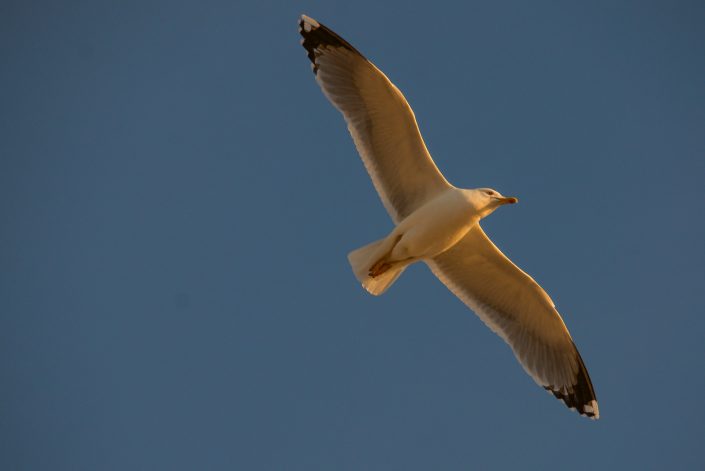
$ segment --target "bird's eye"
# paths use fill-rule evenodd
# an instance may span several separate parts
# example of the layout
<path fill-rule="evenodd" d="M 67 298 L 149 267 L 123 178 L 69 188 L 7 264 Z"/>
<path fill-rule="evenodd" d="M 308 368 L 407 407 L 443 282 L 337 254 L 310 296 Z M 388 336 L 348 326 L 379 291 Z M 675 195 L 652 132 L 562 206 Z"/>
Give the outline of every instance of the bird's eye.
<path fill-rule="evenodd" d="M 490 196 L 494 195 L 493 194 L 493 192 L 491 191 L 486 191 L 485 193 Z"/>

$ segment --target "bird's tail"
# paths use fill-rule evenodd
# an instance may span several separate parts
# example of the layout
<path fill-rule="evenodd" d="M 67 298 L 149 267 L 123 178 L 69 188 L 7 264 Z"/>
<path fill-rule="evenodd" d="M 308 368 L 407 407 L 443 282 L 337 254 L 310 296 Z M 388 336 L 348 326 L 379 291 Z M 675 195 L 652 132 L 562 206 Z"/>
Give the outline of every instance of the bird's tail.
<path fill-rule="evenodd" d="M 353 251 L 348 254 L 348 259 L 355 275 L 365 289 L 373 295 L 381 295 L 388 289 L 401 274 L 407 266 L 406 264 L 396 264 L 391 266 L 388 270 L 377 276 L 373 277 L 369 276 L 369 271 L 372 265 L 380 258 L 384 255 L 385 244 L 383 243 L 388 239 L 381 239 Z"/>

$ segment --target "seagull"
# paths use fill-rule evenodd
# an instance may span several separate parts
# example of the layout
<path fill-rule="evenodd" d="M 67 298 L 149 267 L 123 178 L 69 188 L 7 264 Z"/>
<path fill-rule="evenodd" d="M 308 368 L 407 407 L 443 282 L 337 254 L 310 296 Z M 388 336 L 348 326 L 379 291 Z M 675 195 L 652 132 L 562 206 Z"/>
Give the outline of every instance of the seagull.
<path fill-rule="evenodd" d="M 462 189 L 450 184 L 436 166 L 423 140 L 412 110 L 400 90 L 371 62 L 342 37 L 310 17 L 302 15 L 299 21 L 299 32 L 317 81 L 325 96 L 342 113 L 358 152 L 387 211 L 396 226 L 386 237 L 351 252 L 347 257 L 356 277 L 370 294 L 379 295 L 385 292 L 410 264 L 421 261 L 494 332 L 510 346 L 518 361 L 535 382 L 580 414 L 593 419 L 599 418 L 598 403 L 588 372 L 567 328 L 550 297 L 533 278 L 519 268 L 497 248 L 478 223 L 501 206 L 517 203 L 517 198 L 504 196 L 492 188 Z"/>

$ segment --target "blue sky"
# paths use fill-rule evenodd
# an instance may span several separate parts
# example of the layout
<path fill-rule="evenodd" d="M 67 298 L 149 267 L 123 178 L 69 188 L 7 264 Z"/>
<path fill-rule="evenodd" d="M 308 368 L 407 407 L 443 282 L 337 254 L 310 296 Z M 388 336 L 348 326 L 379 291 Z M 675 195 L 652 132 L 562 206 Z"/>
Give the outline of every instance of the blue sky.
<path fill-rule="evenodd" d="M 249 470 L 536 469 L 559 465 L 571 469 L 704 469 L 705 323 L 702 305 L 705 277 L 705 5 L 701 2 L 415 2 L 80 2 L 9 2 L 0 4 L 0 314 L 0 468 L 30 470 L 245 469 Z M 408 97 L 435 162 L 453 184 L 466 187 L 491 186 L 522 201 L 494 213 L 483 226 L 504 252 L 539 281 L 557 304 L 587 364 L 600 402 L 601 419 L 595 423 L 572 413 L 536 386 L 514 359 L 510 350 L 422 266 L 410 268 L 384 297 L 370 297 L 357 284 L 346 261 L 347 252 L 386 234 L 392 227 L 354 149 L 342 120 L 317 88 L 296 31 L 300 13 L 306 13 L 334 29 L 374 61 Z"/>

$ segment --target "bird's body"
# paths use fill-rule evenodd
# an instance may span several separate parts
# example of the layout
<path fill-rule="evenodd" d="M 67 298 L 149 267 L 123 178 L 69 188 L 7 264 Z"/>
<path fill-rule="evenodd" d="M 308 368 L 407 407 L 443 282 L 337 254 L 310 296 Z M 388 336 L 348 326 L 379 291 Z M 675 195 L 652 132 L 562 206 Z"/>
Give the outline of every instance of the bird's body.
<path fill-rule="evenodd" d="M 359 153 L 385 206 L 396 225 L 389 235 L 350 253 L 348 257 L 356 277 L 371 294 L 380 295 L 389 288 L 409 264 L 421 261 L 427 264 L 439 279 L 474 311 L 490 328 L 507 342 L 524 368 L 537 383 L 583 415 L 599 418 L 597 401 L 588 373 L 567 329 L 549 296 L 531 277 L 516 266 L 492 243 L 480 226 L 480 221 L 502 205 L 516 203 L 516 198 L 503 196 L 490 188 L 460 189 L 450 184 L 437 168 L 426 148 L 411 109 L 402 94 L 383 73 L 339 35 L 304 14 L 300 20 L 300 32 L 317 80 L 327 98 L 342 112 Z"/>
<path fill-rule="evenodd" d="M 473 202 L 471 191 L 457 188 L 449 188 L 424 204 L 400 222 L 386 239 L 399 239 L 395 245 L 391 254 L 391 261 L 401 261 L 407 259 L 419 260 L 431 258 L 443 252 L 454 245 L 480 220 L 481 212 Z"/>
<path fill-rule="evenodd" d="M 422 260 L 430 260 L 458 243 L 479 220 L 502 204 L 517 202 L 515 198 L 505 198 L 500 195 L 490 198 L 485 192 L 495 190 L 483 189 L 462 189 L 450 186 L 446 190 L 433 196 L 401 221 L 360 266 L 364 276 L 358 277 L 366 288 L 368 277 L 377 278 L 385 267 L 402 269 L 412 263 Z M 353 264 L 353 270 L 358 270 L 357 264 Z M 372 294 L 382 293 L 371 289 Z"/>

